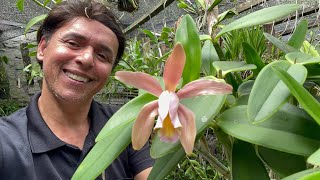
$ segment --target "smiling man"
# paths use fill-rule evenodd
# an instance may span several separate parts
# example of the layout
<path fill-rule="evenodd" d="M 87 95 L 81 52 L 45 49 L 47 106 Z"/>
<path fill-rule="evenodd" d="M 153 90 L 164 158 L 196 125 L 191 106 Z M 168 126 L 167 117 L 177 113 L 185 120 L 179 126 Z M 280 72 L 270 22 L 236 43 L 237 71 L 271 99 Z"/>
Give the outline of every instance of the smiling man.
<path fill-rule="evenodd" d="M 93 146 L 95 138 L 104 125 L 116 110 L 110 106 L 101 104 L 94 101 L 93 96 L 103 88 L 113 68 L 117 63 L 123 52 L 125 44 L 125 38 L 115 18 L 107 8 L 99 3 L 88 0 L 67 0 L 56 6 L 44 21 L 38 32 L 38 45 L 37 58 L 42 66 L 44 75 L 42 91 L 34 96 L 28 106 L 7 117 L 0 119 L 0 178 L 7 179 L 54 180 L 63 179 L 70 179 L 78 166 Z M 138 151 L 134 151 L 130 144 L 107 169 L 104 174 L 106 179 L 146 179 L 154 162 L 150 157 L 148 145 Z M 100 179 L 104 179 L 101 174 Z"/>

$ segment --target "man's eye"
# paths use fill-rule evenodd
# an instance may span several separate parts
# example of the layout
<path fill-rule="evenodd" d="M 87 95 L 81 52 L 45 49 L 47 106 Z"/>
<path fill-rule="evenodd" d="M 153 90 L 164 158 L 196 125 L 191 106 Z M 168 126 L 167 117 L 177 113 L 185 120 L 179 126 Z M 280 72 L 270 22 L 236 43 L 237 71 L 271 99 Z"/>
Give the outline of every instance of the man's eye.
<path fill-rule="evenodd" d="M 79 43 L 78 43 L 75 41 L 67 41 L 67 44 L 71 47 L 80 47 Z"/>
<path fill-rule="evenodd" d="M 100 60 L 101 61 L 107 63 L 111 63 L 112 61 L 113 60 L 109 60 L 111 59 L 106 55 L 103 53 L 98 53 L 97 55 Z"/>

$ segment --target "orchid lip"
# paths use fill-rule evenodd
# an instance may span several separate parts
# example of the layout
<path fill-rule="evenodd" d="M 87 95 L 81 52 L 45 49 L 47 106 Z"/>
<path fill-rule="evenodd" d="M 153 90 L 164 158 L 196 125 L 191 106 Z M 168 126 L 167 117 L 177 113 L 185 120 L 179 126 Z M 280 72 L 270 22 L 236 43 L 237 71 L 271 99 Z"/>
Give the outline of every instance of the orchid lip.
<path fill-rule="evenodd" d="M 73 80 L 81 82 L 84 82 L 85 83 L 90 81 L 90 79 L 86 77 L 80 76 L 76 74 L 72 73 L 68 71 L 65 71 L 66 76 Z"/>

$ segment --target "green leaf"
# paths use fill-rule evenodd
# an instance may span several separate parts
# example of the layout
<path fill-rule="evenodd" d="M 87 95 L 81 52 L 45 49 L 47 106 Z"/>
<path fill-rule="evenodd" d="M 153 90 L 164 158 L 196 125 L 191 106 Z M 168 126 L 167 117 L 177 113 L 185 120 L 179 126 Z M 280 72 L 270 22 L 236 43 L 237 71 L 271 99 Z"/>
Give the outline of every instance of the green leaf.
<path fill-rule="evenodd" d="M 45 6 L 50 2 L 52 1 L 50 0 L 45 0 L 43 4 L 43 6 Z"/>
<path fill-rule="evenodd" d="M 269 177 L 264 165 L 256 155 L 253 145 L 243 141 L 239 140 L 235 140 L 233 145 L 232 154 L 232 162 L 231 167 L 232 175 L 232 179 L 239 180 L 256 180 L 258 176 L 260 180 L 269 180 Z"/>
<path fill-rule="evenodd" d="M 156 161 L 149 176 L 148 177 L 149 180 L 163 180 L 175 167 L 176 169 L 177 164 L 182 160 L 185 155 L 184 149 L 181 147 L 176 152 L 168 154 L 167 155 L 160 158 L 156 159 Z"/>
<path fill-rule="evenodd" d="M 24 10 L 24 0 L 17 0 L 16 5 L 17 9 L 21 12 L 25 11 Z"/>
<path fill-rule="evenodd" d="M 256 69 L 256 66 L 253 64 L 246 64 L 245 62 L 229 61 L 216 61 L 212 63 L 217 72 L 221 73 L 222 77 L 225 77 L 225 75 L 231 72 L 236 72 L 243 71 L 247 70 Z"/>
<path fill-rule="evenodd" d="M 319 57 L 320 56 L 319 53 L 314 46 L 311 45 L 308 41 L 304 41 L 302 47 L 301 46 L 300 51 L 306 54 L 307 54 L 311 55 L 315 57 Z"/>
<path fill-rule="evenodd" d="M 72 178 L 72 180 L 83 180 L 94 179 L 100 175 L 113 161 L 130 143 L 131 137 L 131 131 L 133 123 L 132 120 L 127 126 L 120 129 L 115 130 L 103 139 L 97 142 L 90 152 L 85 158 L 77 169 L 75 173 Z"/>
<path fill-rule="evenodd" d="M 25 36 L 26 34 L 31 27 L 37 23 L 43 20 L 47 17 L 47 14 L 42 14 L 44 15 L 40 15 L 33 18 L 27 23 L 24 33 Z"/>
<path fill-rule="evenodd" d="M 155 97 L 149 94 L 145 94 L 135 98 L 129 102 L 116 112 L 109 120 L 100 132 L 96 139 L 96 144 L 86 157 L 82 162 L 78 168 L 73 176 L 73 179 L 81 180 L 94 179 L 108 166 L 112 163 L 115 158 L 124 150 L 131 140 L 131 131 L 133 123 L 141 109 L 145 104 L 155 99 Z"/>
<path fill-rule="evenodd" d="M 121 108 L 110 118 L 106 124 L 102 129 L 98 135 L 96 139 L 97 142 L 101 140 L 107 136 L 108 134 L 117 129 L 120 129 L 128 124 L 132 121 L 134 121 L 143 106 L 149 102 L 153 101 L 151 100 L 156 100 L 156 97 L 153 96 L 149 94 L 142 94 L 142 95 L 135 98 L 127 103 Z"/>
<path fill-rule="evenodd" d="M 305 111 L 295 106 L 288 104 L 286 104 L 276 113 L 268 119 L 269 120 L 258 124 L 252 124 L 247 115 L 247 106 L 236 106 L 225 111 L 217 120 L 217 125 L 228 134 L 239 139 L 258 145 L 266 147 L 280 151 L 303 156 L 309 156 L 314 152 L 320 148 L 320 128 Z"/>
<path fill-rule="evenodd" d="M 201 64 L 202 72 L 207 76 L 211 75 L 215 76 L 216 72 L 213 66 L 212 67 L 212 62 L 217 61 L 219 61 L 219 57 L 213 45 L 212 41 L 208 40 L 206 40 L 202 48 L 202 66 Z"/>
<path fill-rule="evenodd" d="M 297 155 L 286 153 L 279 151 L 259 146 L 256 149 L 259 156 L 263 161 L 264 163 L 281 177 L 285 177 L 298 172 L 306 169 L 306 164 L 305 157 Z"/>
<path fill-rule="evenodd" d="M 320 149 L 318 149 L 318 150 L 309 157 L 308 157 L 307 161 L 308 163 L 316 166 L 320 166 Z"/>
<path fill-rule="evenodd" d="M 320 64 L 308 64 L 304 66 L 306 67 L 308 72 L 308 76 L 307 78 L 319 79 L 320 77 Z"/>
<path fill-rule="evenodd" d="M 183 77 L 183 85 L 187 84 L 187 83 L 192 81 L 198 79 L 200 75 L 201 63 L 201 47 L 200 40 L 197 27 L 194 21 L 190 15 L 185 15 L 182 19 L 178 27 L 176 32 L 175 43 L 176 43 L 180 42 L 183 46 L 185 51 L 186 57 L 186 61 L 182 77 Z"/>
<path fill-rule="evenodd" d="M 281 69 L 277 67 L 272 67 L 273 69 L 276 73 L 287 86 L 290 90 L 293 95 L 298 101 L 303 108 L 313 117 L 316 122 L 320 125 L 320 104 L 308 91 L 293 78 L 286 72 Z"/>
<path fill-rule="evenodd" d="M 295 64 L 313 64 L 320 63 L 320 56 L 318 57 L 314 57 L 311 55 L 306 54 L 299 52 L 292 52 L 285 55 L 286 61 L 287 59 L 290 63 Z"/>
<path fill-rule="evenodd" d="M 226 19 L 231 18 L 238 13 L 236 11 L 235 9 L 230 9 L 228 10 L 227 10 L 222 13 L 218 15 L 218 22 L 214 25 L 217 25 L 222 21 Z"/>
<path fill-rule="evenodd" d="M 316 171 L 318 172 L 314 172 L 305 176 L 300 179 L 301 180 L 319 180 L 320 178 L 320 171 Z"/>
<path fill-rule="evenodd" d="M 303 43 L 306 36 L 306 35 L 308 28 L 308 21 L 305 19 L 299 23 L 291 37 L 288 42 L 288 46 L 289 45 L 296 49 L 300 49 Z"/>
<path fill-rule="evenodd" d="M 264 36 L 273 44 L 278 48 L 284 52 L 287 53 L 298 51 L 300 51 L 294 48 L 289 45 L 288 45 L 284 42 L 278 39 L 270 34 L 266 33 L 264 33 Z"/>
<path fill-rule="evenodd" d="M 299 180 L 303 177 L 307 175 L 312 174 L 312 173 L 320 171 L 320 169 L 318 168 L 313 168 L 315 169 L 310 169 L 299 172 L 294 174 L 282 179 L 283 180 L 296 180 L 300 179 Z"/>
<path fill-rule="evenodd" d="M 278 67 L 286 71 L 296 79 L 301 85 L 305 80 L 307 75 L 307 71 L 305 67 L 299 64 L 292 64 L 286 61 L 274 61 L 265 67 L 259 74 L 252 89 L 249 99 L 248 104 L 248 116 L 252 121 L 257 122 L 261 122 L 263 121 L 275 113 L 287 100 L 290 95 L 290 91 L 286 86 L 274 72 L 271 67 Z"/>
<path fill-rule="evenodd" d="M 206 5 L 204 1 L 205 0 L 196 0 L 201 6 L 204 10 L 206 9 Z"/>
<path fill-rule="evenodd" d="M 212 42 L 212 39 L 210 35 L 209 35 L 203 34 L 205 35 L 199 35 L 200 41 L 211 40 Z"/>
<path fill-rule="evenodd" d="M 181 103 L 194 112 L 195 116 L 197 131 L 197 135 L 201 134 L 209 125 L 212 120 L 219 111 L 223 105 L 226 98 L 226 95 L 217 95 L 211 96 L 213 95 L 209 96 L 200 96 L 181 100 Z M 180 142 L 173 143 L 173 144 L 160 141 L 158 135 L 156 135 L 153 139 L 151 149 L 151 156 L 154 158 L 158 158 L 163 156 L 176 150 L 181 147 L 181 146 Z M 203 107 L 211 107 L 209 108 L 201 108 Z"/>
<path fill-rule="evenodd" d="M 29 43 L 28 44 L 25 48 L 29 48 L 27 49 L 33 48 L 39 46 L 37 44 Z"/>
<path fill-rule="evenodd" d="M 248 81 L 247 81 L 241 84 L 238 89 L 237 94 L 238 92 L 238 96 L 249 95 L 251 91 L 255 81 L 251 80 L 250 80 Z"/>
<path fill-rule="evenodd" d="M 291 13 L 299 9 L 299 5 L 295 4 L 288 4 L 284 5 L 279 5 L 271 7 L 256 11 L 238 19 L 225 26 L 217 35 L 216 38 L 217 39 L 222 35 L 227 32 L 229 32 L 233 30 L 247 27 L 251 27 L 251 26 L 263 24 L 286 16 Z"/>
<path fill-rule="evenodd" d="M 242 45 L 246 63 L 249 64 L 255 64 L 257 68 L 252 70 L 255 76 L 257 76 L 260 71 L 262 70 L 265 65 L 264 63 L 257 52 L 256 51 L 249 43 L 245 42 Z"/>
<path fill-rule="evenodd" d="M 213 40 L 213 44 L 216 50 L 220 60 L 222 61 L 226 61 L 226 58 L 224 52 L 218 42 L 214 41 Z"/>
<path fill-rule="evenodd" d="M 214 0 L 214 1 L 210 6 L 207 11 L 209 12 L 210 11 L 222 1 L 223 0 Z"/>

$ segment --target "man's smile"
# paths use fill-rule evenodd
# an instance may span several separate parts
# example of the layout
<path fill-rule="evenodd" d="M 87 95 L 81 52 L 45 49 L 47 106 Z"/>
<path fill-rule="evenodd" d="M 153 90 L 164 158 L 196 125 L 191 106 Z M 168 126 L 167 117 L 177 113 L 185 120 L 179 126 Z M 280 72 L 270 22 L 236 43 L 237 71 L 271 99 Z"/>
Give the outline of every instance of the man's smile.
<path fill-rule="evenodd" d="M 80 82 L 86 82 L 84 83 L 89 82 L 90 79 L 82 76 L 77 75 L 67 71 L 65 71 L 66 76 L 67 76 L 72 79 Z"/>

